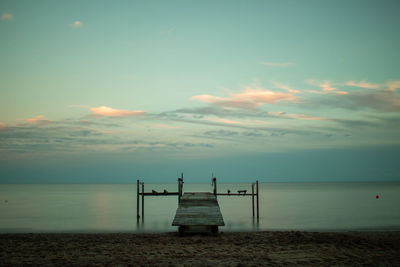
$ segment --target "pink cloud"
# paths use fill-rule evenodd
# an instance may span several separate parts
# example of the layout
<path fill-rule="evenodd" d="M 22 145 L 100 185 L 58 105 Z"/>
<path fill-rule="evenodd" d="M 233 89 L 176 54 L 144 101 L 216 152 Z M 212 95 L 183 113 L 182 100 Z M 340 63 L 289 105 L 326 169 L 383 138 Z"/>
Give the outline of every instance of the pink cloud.
<path fill-rule="evenodd" d="M 272 83 L 277 87 L 281 89 L 286 90 L 290 93 L 299 93 L 302 91 L 295 89 L 294 89 L 290 87 L 287 85 L 276 82 Z"/>
<path fill-rule="evenodd" d="M 0 122 L 0 131 L 7 128 L 8 127 L 4 124 Z"/>
<path fill-rule="evenodd" d="M 79 28 L 83 27 L 83 23 L 80 21 L 75 21 L 71 24 L 68 24 L 69 27 L 75 28 Z"/>
<path fill-rule="evenodd" d="M 349 93 L 345 91 L 335 91 L 336 94 L 341 95 L 348 95 Z"/>
<path fill-rule="evenodd" d="M 220 97 L 209 95 L 201 95 L 193 96 L 192 99 L 198 100 L 204 102 L 210 103 L 216 105 L 226 107 L 240 108 L 247 109 L 253 109 L 263 105 L 267 103 L 270 104 L 274 104 L 280 101 L 294 101 L 298 99 L 297 97 L 292 94 L 286 93 L 276 92 L 258 87 L 257 86 L 253 87 L 248 86 L 243 92 L 235 94 L 231 94 L 230 97 Z"/>
<path fill-rule="evenodd" d="M 324 91 L 333 91 L 337 89 L 338 88 L 332 87 L 330 82 L 326 82 L 324 83 L 323 83 L 319 85 L 323 90 Z"/>
<path fill-rule="evenodd" d="M 317 94 L 324 95 L 329 95 L 327 94 L 331 95 L 333 94 L 340 95 L 348 95 L 349 93 L 345 91 L 322 91 L 310 90 L 306 90 L 307 93 Z"/>
<path fill-rule="evenodd" d="M 332 82 L 327 80 L 322 82 L 321 82 L 314 80 L 310 79 L 306 81 L 309 83 L 309 84 L 317 86 L 322 88 L 323 91 L 333 91 L 337 89 L 338 88 L 332 87 Z"/>
<path fill-rule="evenodd" d="M 306 91 L 309 93 L 320 94 L 330 94 L 345 95 L 349 94 L 348 92 L 344 91 L 338 91 L 336 87 L 333 87 L 332 82 L 328 80 L 321 82 L 314 80 L 310 79 L 306 81 L 312 85 L 320 87 L 323 90 L 321 91 L 310 90 Z"/>
<path fill-rule="evenodd" d="M 290 62 L 275 63 L 273 62 L 262 62 L 259 64 L 261 64 L 273 67 L 286 67 L 294 65 L 294 63 Z"/>
<path fill-rule="evenodd" d="M 358 82 L 354 81 L 349 81 L 345 83 L 345 85 L 350 86 L 362 88 L 373 89 L 382 89 L 386 91 L 393 92 L 397 91 L 395 90 L 399 88 L 400 88 L 400 81 L 398 80 L 396 81 L 389 81 L 383 84 L 378 84 L 370 83 L 363 81 Z"/>
<path fill-rule="evenodd" d="M 41 119 L 45 116 L 41 115 L 39 115 L 33 118 L 29 118 L 24 120 L 27 122 L 33 124 L 41 124 L 50 122 L 49 120 Z"/>
<path fill-rule="evenodd" d="M 138 111 L 126 110 L 114 109 L 110 107 L 104 106 L 99 106 L 101 107 L 96 107 L 90 108 L 90 111 L 94 114 L 98 116 L 111 117 L 126 117 L 143 115 L 144 113 L 144 111 Z"/>
<path fill-rule="evenodd" d="M 387 91 L 394 92 L 396 91 L 396 89 L 400 88 L 400 81 L 391 81 L 386 83 L 387 87 Z"/>
<path fill-rule="evenodd" d="M 374 89 L 378 89 L 383 85 L 370 83 L 363 81 L 358 82 L 354 81 L 349 81 L 345 83 L 345 85 L 350 86 L 362 88 Z"/>

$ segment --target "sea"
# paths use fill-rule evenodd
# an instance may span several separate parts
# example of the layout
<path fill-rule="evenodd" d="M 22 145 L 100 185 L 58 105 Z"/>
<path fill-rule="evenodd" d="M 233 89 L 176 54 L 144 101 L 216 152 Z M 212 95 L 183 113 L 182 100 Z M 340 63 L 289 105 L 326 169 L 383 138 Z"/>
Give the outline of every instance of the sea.
<path fill-rule="evenodd" d="M 218 200 L 225 225 L 220 227 L 220 231 L 273 231 L 280 230 L 323 231 L 385 231 L 400 230 L 400 182 L 358 182 L 332 183 L 323 182 L 319 183 L 259 183 L 259 218 L 252 216 L 252 198 L 248 196 L 218 196 Z M 79 233 L 166 232 L 177 231 L 176 227 L 171 225 L 178 205 L 178 196 L 144 196 L 144 214 L 138 221 L 137 216 L 137 199 L 136 184 L 41 184 L 29 185 L 1 184 L 0 189 L 0 233 Z M 251 183 L 240 184 L 218 184 L 218 193 L 225 193 L 229 190 L 234 193 L 241 189 L 251 193 Z M 212 192 L 212 184 L 192 184 L 184 182 L 183 192 Z M 161 193 L 164 189 L 170 192 L 177 192 L 177 184 L 145 184 L 145 192 L 155 190 Z"/>

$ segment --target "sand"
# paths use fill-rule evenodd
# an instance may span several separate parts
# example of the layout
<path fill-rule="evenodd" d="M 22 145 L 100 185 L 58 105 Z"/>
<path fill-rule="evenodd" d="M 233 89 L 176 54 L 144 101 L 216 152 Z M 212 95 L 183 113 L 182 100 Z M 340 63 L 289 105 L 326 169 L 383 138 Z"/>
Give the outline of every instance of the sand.
<path fill-rule="evenodd" d="M 343 232 L 339 233 L 317 232 L 277 232 L 221 233 L 217 235 L 188 235 L 181 237 L 176 233 L 150 234 L 130 234 L 126 233 L 116 234 L 0 234 L 0 265 L 4 266 L 27 265 L 64 265 L 69 266 L 73 265 L 154 266 L 277 266 L 297 265 L 320 266 L 390 265 L 400 265 L 400 232 Z"/>

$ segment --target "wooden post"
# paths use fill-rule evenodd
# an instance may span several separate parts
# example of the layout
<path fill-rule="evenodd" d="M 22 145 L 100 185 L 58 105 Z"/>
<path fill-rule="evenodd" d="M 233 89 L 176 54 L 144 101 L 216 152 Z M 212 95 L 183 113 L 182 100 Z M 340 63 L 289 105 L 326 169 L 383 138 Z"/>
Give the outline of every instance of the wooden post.
<path fill-rule="evenodd" d="M 255 216 L 254 201 L 254 183 L 252 183 L 252 216 L 254 217 Z"/>
<path fill-rule="evenodd" d="M 181 177 L 179 178 L 178 179 L 178 203 L 179 205 L 183 192 L 183 173 L 181 173 Z"/>
<path fill-rule="evenodd" d="M 140 213 L 139 208 L 139 200 L 140 202 L 139 195 L 139 185 L 140 181 L 138 179 L 137 182 L 137 219 L 138 219 L 140 218 L 139 211 Z"/>
<path fill-rule="evenodd" d="M 257 220 L 259 217 L 259 184 L 257 179 L 256 183 L 256 187 L 257 201 Z"/>
<path fill-rule="evenodd" d="M 144 182 L 142 182 L 142 220 L 144 217 Z"/>
<path fill-rule="evenodd" d="M 217 196 L 217 186 L 216 179 L 214 176 L 212 181 L 213 181 L 214 188 L 213 192 L 216 198 Z"/>
<path fill-rule="evenodd" d="M 180 203 L 181 195 L 181 179 L 182 178 L 178 177 L 178 205 Z"/>

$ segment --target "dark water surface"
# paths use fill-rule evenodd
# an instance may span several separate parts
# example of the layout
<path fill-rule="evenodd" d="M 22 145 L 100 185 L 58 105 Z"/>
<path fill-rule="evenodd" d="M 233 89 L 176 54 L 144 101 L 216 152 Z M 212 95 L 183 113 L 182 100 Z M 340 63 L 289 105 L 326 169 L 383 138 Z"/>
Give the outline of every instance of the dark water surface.
<path fill-rule="evenodd" d="M 260 183 L 260 218 L 258 222 L 252 218 L 251 197 L 219 196 L 218 200 L 226 226 L 220 228 L 221 231 L 286 230 L 393 230 L 400 230 L 400 183 Z M 145 197 L 145 213 L 144 222 L 136 223 L 136 184 L 119 184 L 109 185 L 97 184 L 69 185 L 0 185 L 0 232 L 131 232 L 144 231 L 148 232 L 171 231 L 177 230 L 171 224 L 174 217 L 178 201 L 176 196 Z M 184 183 L 184 192 L 212 192 L 211 184 L 192 184 Z M 218 192 L 225 192 L 229 189 L 233 192 L 244 188 L 251 192 L 251 184 L 218 184 Z M 145 191 L 158 190 L 177 191 L 177 184 L 145 184 Z"/>

